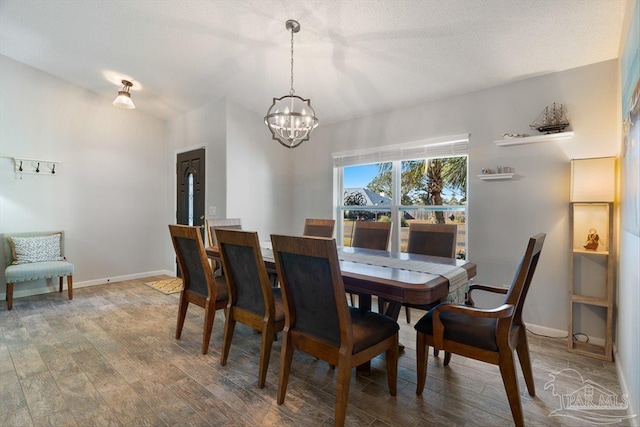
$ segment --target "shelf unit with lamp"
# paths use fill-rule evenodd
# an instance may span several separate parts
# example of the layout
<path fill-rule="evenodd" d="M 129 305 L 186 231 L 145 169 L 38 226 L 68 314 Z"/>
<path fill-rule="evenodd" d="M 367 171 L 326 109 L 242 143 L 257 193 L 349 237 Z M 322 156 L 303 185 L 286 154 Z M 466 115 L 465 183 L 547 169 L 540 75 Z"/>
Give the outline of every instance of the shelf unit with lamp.
<path fill-rule="evenodd" d="M 571 195 L 569 219 L 570 238 L 569 299 L 568 349 L 573 352 L 608 361 L 613 360 L 613 330 L 614 262 L 615 243 L 613 222 L 615 167 L 615 157 L 582 159 L 571 160 Z M 590 342 L 586 327 L 593 327 L 599 317 L 602 321 L 599 330 L 603 332 L 602 344 Z"/>

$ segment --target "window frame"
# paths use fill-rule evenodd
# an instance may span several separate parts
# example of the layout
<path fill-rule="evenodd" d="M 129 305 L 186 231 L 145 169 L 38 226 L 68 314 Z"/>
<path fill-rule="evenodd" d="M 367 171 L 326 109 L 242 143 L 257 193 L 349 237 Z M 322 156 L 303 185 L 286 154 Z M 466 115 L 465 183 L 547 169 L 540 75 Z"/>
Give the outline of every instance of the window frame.
<path fill-rule="evenodd" d="M 395 145 L 332 153 L 333 160 L 334 204 L 333 209 L 336 222 L 336 240 L 342 245 L 344 241 L 344 210 L 353 210 L 353 206 L 344 206 L 344 167 L 392 162 L 392 176 L 391 219 L 392 223 L 391 252 L 401 252 L 401 222 L 400 215 L 401 211 L 411 210 L 436 211 L 442 210 L 449 211 L 453 210 L 465 212 L 465 222 L 467 229 L 465 236 L 465 252 L 468 247 L 468 212 L 467 205 L 449 206 L 439 206 L 401 205 L 401 185 L 402 161 L 407 160 L 444 158 L 465 156 L 467 160 L 467 183 L 469 171 L 468 163 L 469 147 L 469 134 L 461 134 L 418 141 Z M 359 207 L 358 210 L 380 211 L 380 208 L 371 207 Z M 467 200 L 469 198 L 467 185 Z"/>

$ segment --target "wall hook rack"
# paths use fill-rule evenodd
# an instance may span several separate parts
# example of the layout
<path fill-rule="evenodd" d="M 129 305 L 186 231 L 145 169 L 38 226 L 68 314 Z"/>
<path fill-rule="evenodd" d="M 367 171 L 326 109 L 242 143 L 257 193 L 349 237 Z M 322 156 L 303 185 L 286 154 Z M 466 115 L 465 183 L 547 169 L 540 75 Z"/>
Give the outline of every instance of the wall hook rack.
<path fill-rule="evenodd" d="M 25 174 L 50 175 L 56 175 L 59 169 L 59 164 L 62 162 L 51 160 L 17 158 L 13 157 L 15 172 L 20 175 Z"/>

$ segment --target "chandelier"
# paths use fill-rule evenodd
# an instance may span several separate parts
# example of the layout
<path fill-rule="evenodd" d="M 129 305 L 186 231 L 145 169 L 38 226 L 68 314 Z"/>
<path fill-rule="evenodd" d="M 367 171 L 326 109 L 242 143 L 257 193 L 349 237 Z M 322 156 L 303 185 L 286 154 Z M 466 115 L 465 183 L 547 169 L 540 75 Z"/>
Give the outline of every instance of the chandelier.
<path fill-rule="evenodd" d="M 291 85 L 289 94 L 278 98 L 273 98 L 273 102 L 264 119 L 265 124 L 268 126 L 272 134 L 272 138 L 287 148 L 293 148 L 308 140 L 310 133 L 318 126 L 318 120 L 312 107 L 309 100 L 296 95 L 293 86 L 294 79 L 293 74 L 294 58 L 293 43 L 294 33 L 300 32 L 300 24 L 294 20 L 288 20 L 286 23 L 286 28 L 291 31 Z"/>

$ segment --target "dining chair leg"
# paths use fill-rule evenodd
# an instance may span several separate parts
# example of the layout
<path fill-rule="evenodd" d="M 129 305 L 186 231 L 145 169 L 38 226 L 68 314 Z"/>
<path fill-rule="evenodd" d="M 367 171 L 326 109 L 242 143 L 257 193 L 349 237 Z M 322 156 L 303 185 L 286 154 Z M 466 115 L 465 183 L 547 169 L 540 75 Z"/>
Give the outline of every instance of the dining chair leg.
<path fill-rule="evenodd" d="M 426 382 L 427 366 L 427 354 L 428 348 L 426 340 L 426 334 L 421 332 L 417 332 L 416 345 L 417 369 L 417 383 L 416 394 L 421 396 Z"/>
<path fill-rule="evenodd" d="M 445 356 L 443 365 L 446 366 L 448 366 L 450 362 L 452 354 L 452 353 L 445 351 Z"/>
<path fill-rule="evenodd" d="M 281 404 L 284 402 L 288 381 L 293 354 L 293 344 L 289 333 L 285 332 L 283 335 L 283 341 L 281 351 L 281 358 L 279 375 L 279 379 L 277 399 L 277 403 Z"/>
<path fill-rule="evenodd" d="M 399 348 L 399 336 L 397 333 L 395 336 L 394 343 L 390 349 L 386 351 L 387 369 L 388 382 L 389 390 L 391 396 L 396 396 L 397 392 L 397 374 L 398 370 Z"/>
<path fill-rule="evenodd" d="M 229 311 L 225 323 L 225 327 L 223 339 L 223 345 L 221 357 L 221 365 L 224 366 L 227 364 L 228 356 L 230 351 L 230 347 L 232 342 L 236 322 L 233 316 L 232 311 Z"/>
<path fill-rule="evenodd" d="M 519 336 L 518 345 L 516 349 L 527 388 L 528 392 L 530 396 L 535 396 L 535 385 L 533 377 L 530 356 L 526 334 L 526 329 L 523 324 L 520 328 Z"/>
<path fill-rule="evenodd" d="M 499 366 L 506 393 L 514 421 L 515 425 L 518 427 L 524 426 L 524 422 L 522 408 L 520 398 L 515 364 L 513 355 L 513 351 L 509 350 L 500 352 L 499 357 Z"/>
<path fill-rule="evenodd" d="M 176 330 L 176 339 L 180 339 L 188 307 L 188 302 L 182 290 L 180 298 Z"/>
<path fill-rule="evenodd" d="M 349 355 L 340 358 L 338 365 L 337 385 L 336 392 L 335 420 L 334 425 L 339 426 L 343 426 L 346 418 L 346 411 L 348 403 L 348 397 L 352 371 Z"/>
<path fill-rule="evenodd" d="M 208 353 L 208 350 L 214 322 L 215 318 L 215 313 L 216 309 L 215 306 L 215 302 L 209 301 L 205 307 L 205 313 L 204 328 L 202 348 L 202 354 L 204 355 Z"/>
<path fill-rule="evenodd" d="M 258 388 L 261 389 L 265 386 L 267 372 L 270 359 L 270 355 L 275 334 L 275 328 L 273 324 L 266 321 L 263 326 L 260 358 L 259 365 L 259 371 Z"/>
<path fill-rule="evenodd" d="M 405 306 L 405 311 L 406 321 L 409 325 L 411 322 L 411 309 L 409 307 Z"/>

